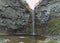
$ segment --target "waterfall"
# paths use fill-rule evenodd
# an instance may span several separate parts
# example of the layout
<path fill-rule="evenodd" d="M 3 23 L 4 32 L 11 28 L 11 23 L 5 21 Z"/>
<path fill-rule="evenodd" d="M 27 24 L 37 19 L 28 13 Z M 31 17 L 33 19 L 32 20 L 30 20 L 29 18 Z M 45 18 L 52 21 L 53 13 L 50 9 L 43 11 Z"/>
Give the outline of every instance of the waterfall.
<path fill-rule="evenodd" d="M 32 10 L 32 35 L 35 35 L 35 21 L 34 18 L 35 20 L 34 14 L 34 10 Z"/>

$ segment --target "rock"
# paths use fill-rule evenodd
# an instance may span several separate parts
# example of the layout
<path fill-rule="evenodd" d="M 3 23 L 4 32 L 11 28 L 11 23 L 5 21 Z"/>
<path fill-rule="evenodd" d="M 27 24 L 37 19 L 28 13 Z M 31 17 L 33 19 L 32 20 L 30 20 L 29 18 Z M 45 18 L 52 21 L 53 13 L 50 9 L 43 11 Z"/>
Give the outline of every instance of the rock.
<path fill-rule="evenodd" d="M 20 24 L 22 26 L 27 25 L 29 19 L 30 13 L 30 11 L 25 7 L 28 6 L 28 5 L 25 6 L 21 0 L 20 1 L 20 2 L 17 0 L 0 0 L 0 26 L 7 28 L 7 30 L 4 30 L 6 31 L 10 29 L 20 29 Z M 0 31 L 4 31 L 3 30 L 0 30 Z M 0 29 L 1 29 L 1 28 L 0 27 Z"/>
<path fill-rule="evenodd" d="M 60 0 L 44 0 L 46 1 L 43 0 L 43 1 L 39 3 L 40 4 L 36 6 L 35 9 L 35 14 L 36 12 L 38 16 L 37 17 L 41 23 L 44 23 L 48 21 L 50 16 L 60 16 Z"/>
<path fill-rule="evenodd" d="M 22 36 L 18 37 L 21 38 L 23 39 L 27 37 Z"/>
<path fill-rule="evenodd" d="M 5 43 L 11 41 L 8 39 L 1 38 L 0 41 L 0 43 Z"/>
<path fill-rule="evenodd" d="M 60 41 L 57 41 L 57 43 L 60 43 Z"/>
<path fill-rule="evenodd" d="M 35 12 L 37 15 L 37 17 L 41 24 L 46 23 L 48 21 L 49 17 L 49 12 L 47 12 L 47 8 L 46 5 L 47 1 L 43 1 L 39 3 L 40 4 L 35 7 Z M 44 4 L 45 2 L 45 6 Z"/>
<path fill-rule="evenodd" d="M 4 42 L 9 42 L 10 40 L 9 39 L 5 39 Z"/>
<path fill-rule="evenodd" d="M 21 43 L 25 43 L 23 42 L 18 42 Z"/>
<path fill-rule="evenodd" d="M 42 2 L 39 2 L 39 4 L 36 6 L 34 11 L 35 11 L 35 13 L 37 15 L 36 17 L 37 17 L 37 19 L 39 22 L 38 23 L 39 24 L 38 26 L 40 26 L 39 28 L 40 28 L 41 32 L 43 32 L 44 34 L 47 34 L 47 35 L 54 35 L 55 34 L 55 35 L 58 35 L 59 33 L 58 31 L 60 27 L 58 27 L 60 23 L 58 23 L 60 19 L 59 18 L 60 17 L 60 0 L 42 0 Z M 47 29 L 46 27 L 48 27 Z M 44 33 L 45 31 L 46 33 Z M 55 21 L 57 21 L 55 22 Z M 57 29 L 55 30 L 55 29 Z M 49 34 L 49 33 L 51 33 Z M 53 30 L 54 30 L 54 31 Z M 53 32 L 52 31 L 53 31 Z"/>

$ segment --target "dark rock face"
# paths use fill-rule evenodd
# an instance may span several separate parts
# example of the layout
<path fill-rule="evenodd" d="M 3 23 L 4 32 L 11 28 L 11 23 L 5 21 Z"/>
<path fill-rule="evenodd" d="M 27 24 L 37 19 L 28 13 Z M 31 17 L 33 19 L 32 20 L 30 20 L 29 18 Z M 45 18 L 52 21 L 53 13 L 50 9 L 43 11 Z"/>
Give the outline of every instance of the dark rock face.
<path fill-rule="evenodd" d="M 42 28 L 44 29 L 47 25 L 45 27 L 43 25 L 46 24 L 47 22 L 50 22 L 50 24 L 48 24 L 49 25 L 48 27 L 49 27 L 47 30 L 49 30 L 49 33 L 47 32 L 45 34 L 48 33 L 49 34 L 50 33 L 51 36 L 52 34 L 54 35 L 56 33 L 57 34 L 57 33 L 60 33 L 60 32 L 56 32 L 59 29 L 57 28 L 59 26 L 59 23 L 58 24 L 59 20 L 57 18 L 53 18 L 53 17 L 60 17 L 60 0 L 42 0 L 42 2 L 39 3 L 39 5 L 35 7 L 35 12 L 37 14 L 37 17 L 40 22 L 39 23 L 42 24 Z M 56 24 L 53 24 L 55 21 L 58 21 L 58 22 L 56 22 L 57 23 L 57 25 Z M 51 27 L 51 25 L 54 25 Z M 57 20 L 55 20 L 55 19 L 57 19 Z M 55 21 L 53 21 L 54 19 Z M 53 31 L 54 29 L 55 31 Z M 52 31 L 53 31 L 53 34 Z M 52 20 L 51 20 L 52 19 Z M 50 21 L 49 21 L 50 20 Z M 52 22 L 51 22 L 52 21 Z M 50 25 L 51 24 L 51 25 Z M 55 27 L 54 26 L 55 26 Z M 54 27 L 54 28 L 53 28 Z M 60 28 L 60 27 L 59 27 Z M 46 29 L 45 29 L 46 30 Z M 56 30 L 55 29 L 56 29 Z M 43 30 L 42 31 L 43 31 Z M 55 32 L 55 33 L 54 32 Z"/>
<path fill-rule="evenodd" d="M 46 6 L 48 1 L 44 1 L 44 0 L 43 1 L 39 3 L 39 5 L 35 7 L 35 12 L 37 15 L 37 17 L 40 22 L 40 24 L 43 24 L 47 22 L 49 18 L 49 12 L 47 10 L 47 6 Z"/>
<path fill-rule="evenodd" d="M 35 13 L 37 13 L 38 19 L 43 23 L 49 19 L 49 16 L 60 16 L 60 4 L 59 6 L 60 2 L 59 0 L 44 0 L 46 1 L 42 0 L 42 2 L 40 2 L 38 6 L 35 7 Z"/>
<path fill-rule="evenodd" d="M 22 2 L 20 2 L 17 0 L 0 0 L 0 30 L 3 29 L 7 30 L 10 29 L 8 30 L 13 29 L 20 29 L 20 27 L 26 25 L 28 22 L 29 17 L 30 13 L 25 7 Z M 4 27 L 5 27 L 5 28 L 4 29 Z M 3 32 L 3 31 L 2 30 L 2 32 Z"/>

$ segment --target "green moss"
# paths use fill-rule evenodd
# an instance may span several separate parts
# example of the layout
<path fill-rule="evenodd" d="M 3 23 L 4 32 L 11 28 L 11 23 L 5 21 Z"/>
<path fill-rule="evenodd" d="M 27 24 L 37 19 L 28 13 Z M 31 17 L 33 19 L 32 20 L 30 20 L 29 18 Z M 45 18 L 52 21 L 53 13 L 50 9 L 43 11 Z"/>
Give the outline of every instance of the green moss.
<path fill-rule="evenodd" d="M 51 20 L 48 22 L 48 27 L 55 27 L 60 25 L 60 20 L 56 18 Z"/>
<path fill-rule="evenodd" d="M 48 40 L 48 43 L 55 43 L 56 42 L 52 37 L 49 42 Z"/>
<path fill-rule="evenodd" d="M 48 22 L 48 23 L 46 32 L 49 33 L 55 32 L 56 31 L 60 29 L 60 18 L 54 18 L 52 19 Z"/>

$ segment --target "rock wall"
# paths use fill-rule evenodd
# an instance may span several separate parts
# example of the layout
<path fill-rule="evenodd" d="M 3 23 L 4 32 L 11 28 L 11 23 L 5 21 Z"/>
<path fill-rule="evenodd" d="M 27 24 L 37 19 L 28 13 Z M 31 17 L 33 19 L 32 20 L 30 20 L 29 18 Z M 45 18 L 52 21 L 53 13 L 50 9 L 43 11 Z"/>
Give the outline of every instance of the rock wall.
<path fill-rule="evenodd" d="M 38 6 L 35 7 L 35 13 L 37 13 L 37 16 L 40 21 L 44 23 L 45 20 L 46 22 L 49 18 L 49 16 L 60 16 L 60 4 L 59 6 L 60 2 L 59 0 L 42 0 L 42 2 L 40 2 Z"/>
<path fill-rule="evenodd" d="M 41 30 L 41 32 L 43 32 L 45 35 L 52 35 L 53 34 L 53 35 L 58 35 L 60 32 L 59 32 L 60 30 L 59 29 L 60 27 L 59 27 L 60 25 L 59 25 L 60 24 L 59 21 L 60 19 L 59 18 L 60 18 L 60 0 L 42 0 L 42 2 L 39 3 L 40 4 L 35 7 L 35 14 L 38 14 L 36 15 L 40 25 L 41 25 L 41 27 L 39 29 Z M 47 23 L 47 25 L 43 25 Z M 41 30 L 41 27 L 42 27 L 42 30 Z M 43 30 L 44 30 L 44 31 Z M 59 31 L 58 30 L 59 30 Z M 45 31 L 45 32 L 44 32 Z"/>
<path fill-rule="evenodd" d="M 0 0 L 0 32 L 7 32 L 8 31 L 9 32 L 10 31 L 11 33 L 12 29 L 19 29 L 21 31 L 21 30 L 24 30 L 24 26 L 28 24 L 29 16 L 30 16 L 30 11 L 25 7 L 29 5 L 26 4 L 26 6 L 24 6 L 23 2 L 22 2 L 23 0 L 21 1 L 21 0 Z M 10 30 L 11 30 L 11 31 Z"/>

